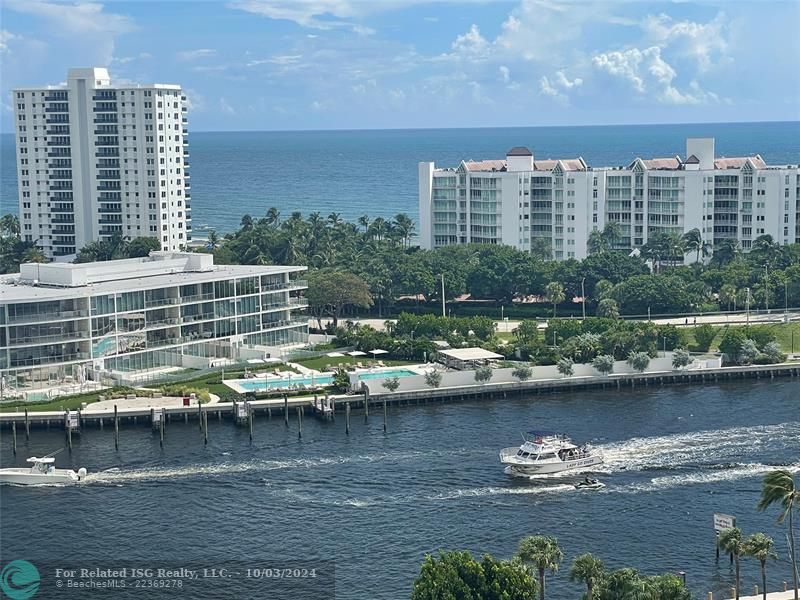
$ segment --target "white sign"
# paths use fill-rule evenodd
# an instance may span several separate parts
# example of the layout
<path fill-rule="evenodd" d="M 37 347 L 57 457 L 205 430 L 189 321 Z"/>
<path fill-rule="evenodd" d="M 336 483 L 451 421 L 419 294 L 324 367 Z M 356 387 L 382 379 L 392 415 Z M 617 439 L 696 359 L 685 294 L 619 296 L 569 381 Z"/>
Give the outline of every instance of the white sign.
<path fill-rule="evenodd" d="M 70 412 L 68 416 L 67 423 L 69 428 L 79 428 L 78 412 Z"/>
<path fill-rule="evenodd" d="M 247 409 L 247 405 L 242 403 L 236 405 L 237 407 L 237 416 L 240 418 L 245 418 L 248 416 Z"/>
<path fill-rule="evenodd" d="M 716 533 L 720 533 L 728 529 L 733 529 L 736 525 L 736 518 L 733 516 L 725 514 L 714 514 L 714 528 Z"/>

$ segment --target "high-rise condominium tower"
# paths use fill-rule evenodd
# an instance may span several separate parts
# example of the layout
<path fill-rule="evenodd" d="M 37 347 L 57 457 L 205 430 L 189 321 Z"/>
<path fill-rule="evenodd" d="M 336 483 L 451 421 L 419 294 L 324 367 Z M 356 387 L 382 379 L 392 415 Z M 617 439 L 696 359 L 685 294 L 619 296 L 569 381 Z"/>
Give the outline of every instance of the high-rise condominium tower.
<path fill-rule="evenodd" d="M 117 234 L 125 238 L 144 236 L 158 238 L 163 251 L 178 251 L 191 239 L 186 98 L 177 84 L 133 84 L 113 85 L 106 68 L 78 68 L 69 70 L 66 84 L 14 90 L 20 223 L 22 239 L 36 242 L 50 258 L 69 257 L 91 242 L 109 239 Z"/>

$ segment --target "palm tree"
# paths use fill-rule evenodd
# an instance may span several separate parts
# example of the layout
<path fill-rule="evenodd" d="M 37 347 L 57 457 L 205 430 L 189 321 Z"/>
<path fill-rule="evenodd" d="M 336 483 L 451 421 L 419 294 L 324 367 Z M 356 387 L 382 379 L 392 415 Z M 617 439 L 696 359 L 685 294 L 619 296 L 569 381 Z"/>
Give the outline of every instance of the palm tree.
<path fill-rule="evenodd" d="M 744 551 L 744 543 L 742 539 L 742 531 L 738 528 L 734 527 L 723 531 L 719 536 L 717 540 L 717 544 L 719 548 L 733 556 L 735 564 L 735 600 L 739 600 L 740 594 L 740 558 Z"/>
<path fill-rule="evenodd" d="M 597 254 L 606 251 L 609 246 L 608 242 L 602 233 L 597 230 L 593 230 L 589 235 L 587 241 L 587 250 L 589 254 Z"/>
<path fill-rule="evenodd" d="M 744 551 L 745 555 L 753 557 L 760 561 L 762 585 L 763 600 L 767 600 L 766 575 L 766 561 L 769 559 L 778 559 L 777 555 L 773 551 L 774 542 L 772 538 L 762 533 L 754 533 L 745 540 L 744 547 Z"/>
<path fill-rule="evenodd" d="M 358 224 L 364 227 L 364 231 L 366 235 L 369 228 L 370 222 L 369 216 L 365 214 L 365 215 L 360 216 L 358 219 Z"/>
<path fill-rule="evenodd" d="M 552 573 L 557 572 L 560 563 L 564 557 L 563 553 L 559 546 L 556 538 L 547 536 L 529 536 L 520 541 L 518 555 L 523 563 L 528 563 L 538 570 L 540 589 L 540 600 L 544 600 L 545 596 L 545 571 L 548 570 Z"/>
<path fill-rule="evenodd" d="M 46 263 L 47 259 L 41 248 L 37 246 L 33 245 L 26 250 L 22 258 L 22 262 L 29 263 Z"/>
<path fill-rule="evenodd" d="M 678 259 L 679 257 L 682 264 L 686 250 L 686 246 L 682 236 L 676 232 L 667 233 L 667 239 L 670 257 L 673 267 L 678 263 Z"/>
<path fill-rule="evenodd" d="M 219 246 L 219 237 L 215 230 L 211 229 L 208 233 L 207 240 L 207 248 L 213 251 Z"/>
<path fill-rule="evenodd" d="M 687 251 L 692 251 L 696 252 L 696 262 L 700 262 L 700 256 L 703 246 L 702 234 L 698 228 L 693 228 L 682 236 L 685 247 Z"/>
<path fill-rule="evenodd" d="M 731 304 L 736 302 L 737 290 L 735 286 L 731 284 L 725 284 L 721 286 L 719 293 L 719 301 L 724 304 L 727 304 L 729 312 L 731 309 Z"/>
<path fill-rule="evenodd" d="M 279 222 L 280 213 L 278 209 L 274 207 L 270 207 L 266 213 L 266 221 L 268 225 L 273 226 L 277 226 Z"/>
<path fill-rule="evenodd" d="M 328 221 L 333 228 L 340 226 L 344 222 L 341 216 L 341 213 L 333 212 L 328 216 Z"/>
<path fill-rule="evenodd" d="M 394 218 L 394 226 L 397 232 L 400 236 L 403 242 L 404 247 L 407 245 L 415 228 L 415 222 L 405 213 L 398 213 Z"/>
<path fill-rule="evenodd" d="M 608 248 L 614 248 L 616 242 L 621 238 L 623 233 L 621 225 L 618 222 L 612 221 L 605 225 L 602 235 L 606 242 Z"/>
<path fill-rule="evenodd" d="M 712 262 L 720 267 L 733 262 L 739 252 L 738 241 L 734 239 L 724 239 L 715 246 L 713 251 Z"/>
<path fill-rule="evenodd" d="M 0 218 L 0 236 L 19 237 L 20 235 L 20 225 L 18 216 L 10 213 Z"/>
<path fill-rule="evenodd" d="M 585 584 L 587 588 L 587 592 L 586 596 L 587 600 L 592 600 L 593 589 L 596 584 L 601 580 L 605 573 L 605 569 L 603 561 L 591 554 L 587 553 L 576 557 L 570 570 L 569 576 L 571 581 L 579 581 Z"/>
<path fill-rule="evenodd" d="M 545 289 L 547 300 L 553 304 L 553 316 L 556 316 L 557 305 L 565 300 L 564 286 L 559 282 L 551 282 L 546 285 Z"/>
<path fill-rule="evenodd" d="M 793 511 L 800 509 L 800 490 L 794 480 L 791 472 L 781 469 L 766 474 L 763 480 L 762 495 L 757 507 L 761 512 L 774 504 L 779 504 L 782 510 L 778 518 L 778 523 L 783 523 L 788 515 L 788 522 L 794 591 L 794 599 L 798 600 L 798 568 L 793 523 Z"/>
<path fill-rule="evenodd" d="M 245 231 L 249 231 L 253 229 L 253 218 L 249 214 L 245 214 L 241 219 L 240 224 L 241 229 Z"/>

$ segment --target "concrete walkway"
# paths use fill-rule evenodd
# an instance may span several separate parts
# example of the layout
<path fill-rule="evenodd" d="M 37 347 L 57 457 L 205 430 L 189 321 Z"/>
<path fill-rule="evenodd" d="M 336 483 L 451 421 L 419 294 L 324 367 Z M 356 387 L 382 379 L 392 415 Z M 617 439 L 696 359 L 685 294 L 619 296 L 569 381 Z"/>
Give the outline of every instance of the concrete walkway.
<path fill-rule="evenodd" d="M 784 592 L 775 592 L 767 594 L 767 600 L 793 600 L 795 596 L 794 595 L 794 591 L 790 591 Z M 740 596 L 739 600 L 763 600 L 763 594 L 756 595 L 744 596 Z M 732 599 L 726 599 L 729 600 L 734 600 Z"/>
<path fill-rule="evenodd" d="M 163 396 L 154 398 L 146 397 L 138 397 L 134 399 L 121 398 L 111 399 L 90 403 L 83 412 L 108 411 L 113 412 L 115 404 L 119 410 L 124 409 L 138 409 L 183 407 L 183 397 L 177 397 Z M 219 396 L 210 393 L 210 401 L 204 405 L 206 406 L 212 405 L 219 402 Z M 191 406 L 197 406 L 197 400 L 191 401 Z"/>

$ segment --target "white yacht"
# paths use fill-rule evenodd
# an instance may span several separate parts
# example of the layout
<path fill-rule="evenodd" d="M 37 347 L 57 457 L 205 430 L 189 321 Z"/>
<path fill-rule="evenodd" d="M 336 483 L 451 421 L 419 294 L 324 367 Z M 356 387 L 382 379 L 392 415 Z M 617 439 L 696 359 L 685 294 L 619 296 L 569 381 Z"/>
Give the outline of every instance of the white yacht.
<path fill-rule="evenodd" d="M 22 485 L 60 485 L 76 483 L 87 476 L 86 468 L 80 468 L 77 472 L 71 469 L 58 469 L 54 467 L 55 459 L 52 455 L 43 458 L 33 457 L 27 459 L 27 463 L 32 463 L 32 467 L 6 468 L 0 469 L 0 483 L 8 483 Z"/>
<path fill-rule="evenodd" d="M 524 443 L 518 447 L 504 448 L 500 453 L 500 462 L 506 466 L 505 472 L 511 475 L 524 477 L 535 475 L 554 474 L 564 472 L 578 472 L 587 470 L 594 466 L 602 464 L 604 459 L 601 454 L 592 450 L 588 445 L 577 446 L 566 435 L 549 432 L 541 432 L 531 431 L 523 436 Z"/>

